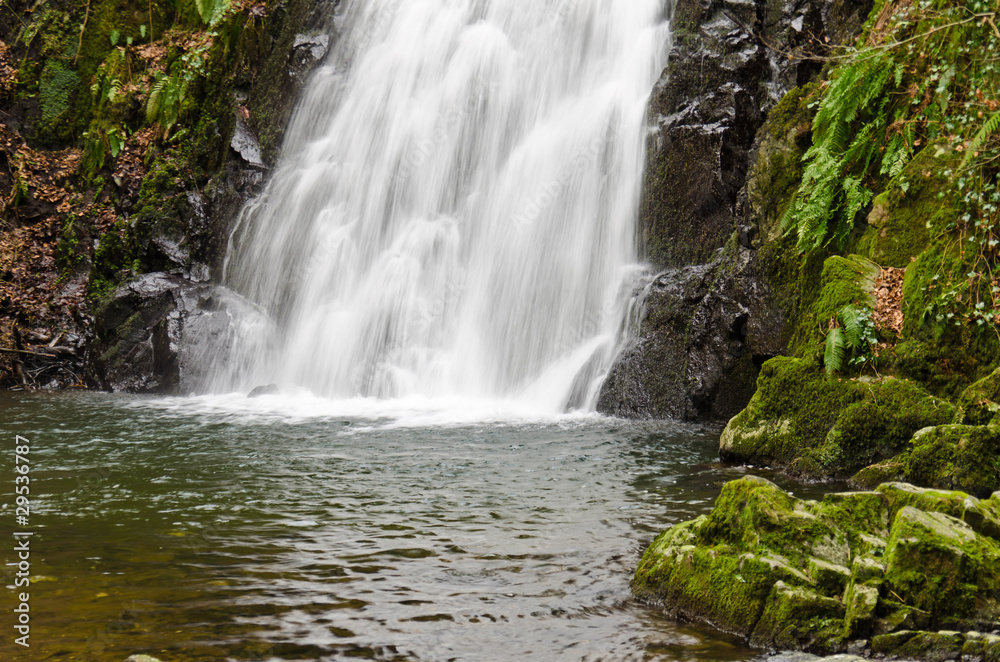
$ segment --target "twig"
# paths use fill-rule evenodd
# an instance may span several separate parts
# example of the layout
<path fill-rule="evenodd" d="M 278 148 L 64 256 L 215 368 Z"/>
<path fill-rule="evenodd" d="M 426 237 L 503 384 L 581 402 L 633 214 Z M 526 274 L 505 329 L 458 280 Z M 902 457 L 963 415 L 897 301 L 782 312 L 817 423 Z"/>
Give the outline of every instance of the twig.
<path fill-rule="evenodd" d="M 88 0 L 85 11 L 85 15 L 84 20 L 81 26 L 78 45 L 78 49 L 73 61 L 73 65 L 76 66 L 81 50 L 82 52 L 82 42 L 84 33 L 89 16 L 90 4 L 90 0 Z"/>
<path fill-rule="evenodd" d="M 34 352 L 24 350 L 20 350 L 8 348 L 4 348 L 0 347 L 0 352 L 19 354 L 39 357 L 50 358 L 58 358 L 58 354 L 50 354 Z"/>

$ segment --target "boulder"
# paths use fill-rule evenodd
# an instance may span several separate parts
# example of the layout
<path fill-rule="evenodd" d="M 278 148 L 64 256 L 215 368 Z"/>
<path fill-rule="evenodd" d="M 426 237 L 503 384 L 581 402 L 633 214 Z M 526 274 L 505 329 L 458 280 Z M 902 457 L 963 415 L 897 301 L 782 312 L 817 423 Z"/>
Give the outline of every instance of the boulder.
<path fill-rule="evenodd" d="M 259 329 L 259 339 L 265 336 L 270 323 L 266 316 L 250 303 L 223 287 L 192 282 L 175 274 L 149 273 L 138 277 L 120 286 L 95 307 L 95 339 L 92 346 L 92 375 L 104 390 L 138 393 L 188 393 L 208 385 L 216 362 L 229 354 L 235 343 L 248 340 L 242 330 L 249 326 Z"/>
<path fill-rule="evenodd" d="M 758 253 L 735 245 L 719 253 L 713 263 L 667 270 L 657 275 L 636 297 L 634 308 L 640 311 L 631 336 L 620 351 L 603 385 L 597 406 L 600 413 L 627 418 L 665 418 L 703 421 L 728 419 L 742 409 L 753 394 L 761 364 L 782 351 L 790 332 L 781 297 L 771 298 L 772 290 L 758 274 L 765 268 Z"/>
<path fill-rule="evenodd" d="M 766 479 L 750 476 L 725 484 L 711 513 L 670 528 L 655 539 L 643 555 L 631 585 L 637 597 L 681 617 L 707 621 L 726 631 L 743 636 L 757 648 L 804 651 L 825 655 L 870 647 L 876 654 L 920 657 L 938 662 L 959 657 L 967 645 L 985 661 L 992 640 L 978 635 L 975 644 L 966 644 L 970 637 L 950 630 L 981 630 L 995 623 L 1000 607 L 1000 542 L 949 513 L 982 511 L 969 495 L 928 490 L 897 484 L 878 491 L 831 494 L 819 502 L 797 500 Z"/>
<path fill-rule="evenodd" d="M 927 393 L 910 381 L 898 379 L 852 380 L 830 376 L 810 361 L 779 356 L 764 364 L 757 385 L 757 390 L 746 409 L 730 420 L 720 439 L 720 456 L 724 461 L 777 466 L 806 477 L 846 477 L 868 466 L 896 456 L 906 449 L 915 432 L 925 427 L 949 423 L 957 413 L 950 404 Z"/>

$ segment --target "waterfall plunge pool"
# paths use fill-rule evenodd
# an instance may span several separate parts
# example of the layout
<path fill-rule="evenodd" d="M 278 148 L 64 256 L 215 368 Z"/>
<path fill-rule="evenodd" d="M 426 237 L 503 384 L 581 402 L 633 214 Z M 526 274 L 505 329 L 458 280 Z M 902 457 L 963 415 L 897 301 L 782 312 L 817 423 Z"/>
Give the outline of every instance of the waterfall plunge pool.
<path fill-rule="evenodd" d="M 24 434 L 31 442 L 31 649 L 26 652 L 5 635 L 0 650 L 2 659 L 116 661 L 143 652 L 169 662 L 240 660 L 745 660 L 756 655 L 736 640 L 706 628 L 680 624 L 630 598 L 628 582 L 643 549 L 661 529 L 708 511 L 722 484 L 742 471 L 716 465 L 718 433 L 670 423 L 637 423 L 585 415 L 541 418 L 491 405 L 433 408 L 426 402 L 329 402 L 301 396 L 158 398 L 89 393 L 5 394 L 0 394 L 4 435 Z M 2 518 L 14 524 L 13 457 L 5 458 Z M 801 497 L 818 488 L 793 488 Z"/>

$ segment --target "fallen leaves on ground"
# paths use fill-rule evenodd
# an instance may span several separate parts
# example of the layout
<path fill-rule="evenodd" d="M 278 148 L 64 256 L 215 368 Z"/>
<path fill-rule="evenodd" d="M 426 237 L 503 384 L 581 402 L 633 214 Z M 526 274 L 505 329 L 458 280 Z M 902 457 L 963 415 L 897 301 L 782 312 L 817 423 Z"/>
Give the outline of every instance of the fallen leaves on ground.
<path fill-rule="evenodd" d="M 896 334 L 901 332 L 903 324 L 903 317 L 902 306 L 905 269 L 888 267 L 882 269 L 874 284 L 874 294 L 876 302 L 874 312 L 873 320 L 877 328 L 881 331 L 889 330 Z"/>

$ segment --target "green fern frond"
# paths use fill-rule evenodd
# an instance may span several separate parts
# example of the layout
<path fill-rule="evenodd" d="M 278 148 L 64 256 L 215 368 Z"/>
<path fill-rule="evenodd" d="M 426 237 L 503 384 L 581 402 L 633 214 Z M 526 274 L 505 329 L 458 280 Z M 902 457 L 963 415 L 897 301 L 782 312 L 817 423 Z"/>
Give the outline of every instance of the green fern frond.
<path fill-rule="evenodd" d="M 998 111 L 984 121 L 983 125 L 969 143 L 961 166 L 965 167 L 970 162 L 976 152 L 978 152 L 983 143 L 987 141 L 1000 127 L 1000 111 Z"/>
<path fill-rule="evenodd" d="M 195 0 L 196 7 L 203 22 L 213 26 L 217 24 L 225 14 L 230 5 L 229 0 Z"/>
<path fill-rule="evenodd" d="M 838 319 L 842 325 L 844 337 L 847 346 L 853 349 L 857 349 L 861 347 L 862 341 L 862 332 L 860 314 L 861 311 L 855 306 L 845 306 L 838 314 Z"/>
<path fill-rule="evenodd" d="M 911 154 L 908 144 L 901 138 L 885 159 L 881 155 L 888 119 L 893 116 L 889 108 L 893 91 L 902 85 L 904 70 L 889 53 L 868 51 L 856 54 L 856 60 L 839 67 L 824 95 L 813 122 L 813 144 L 802 158 L 805 166 L 801 183 L 781 221 L 783 232 L 797 231 L 799 251 L 805 251 L 835 242 L 839 245 L 847 238 L 854 226 L 855 217 L 871 200 L 873 192 L 863 185 L 875 164 L 898 173 L 907 163 Z"/>
<path fill-rule="evenodd" d="M 152 85 L 146 104 L 146 118 L 148 122 L 153 123 L 157 121 L 162 111 L 163 93 L 167 78 L 161 78 Z"/>
<path fill-rule="evenodd" d="M 824 354 L 824 365 L 827 373 L 832 373 L 841 370 L 843 366 L 846 352 L 846 343 L 843 331 L 839 328 L 832 328 L 827 335 Z"/>

